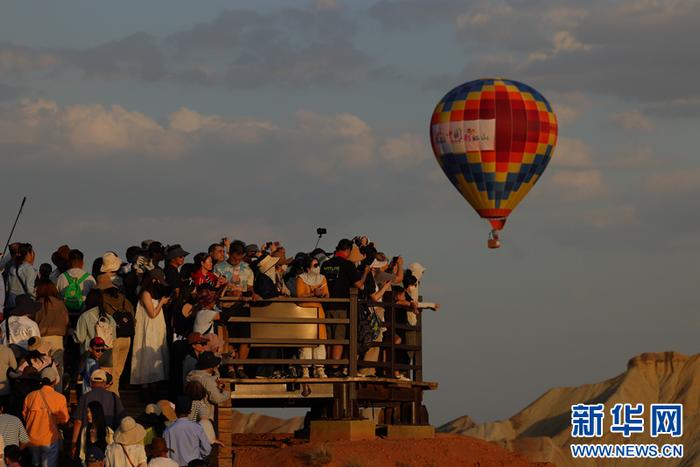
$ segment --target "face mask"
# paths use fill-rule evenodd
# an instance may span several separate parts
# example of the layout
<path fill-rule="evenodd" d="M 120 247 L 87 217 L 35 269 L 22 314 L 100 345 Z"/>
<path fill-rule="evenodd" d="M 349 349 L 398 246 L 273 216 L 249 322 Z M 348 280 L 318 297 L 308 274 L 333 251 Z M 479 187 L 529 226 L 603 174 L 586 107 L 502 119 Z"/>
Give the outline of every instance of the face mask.
<path fill-rule="evenodd" d="M 310 273 L 313 274 L 320 274 L 320 267 L 318 266 L 316 267 L 314 267 L 310 268 Z"/>

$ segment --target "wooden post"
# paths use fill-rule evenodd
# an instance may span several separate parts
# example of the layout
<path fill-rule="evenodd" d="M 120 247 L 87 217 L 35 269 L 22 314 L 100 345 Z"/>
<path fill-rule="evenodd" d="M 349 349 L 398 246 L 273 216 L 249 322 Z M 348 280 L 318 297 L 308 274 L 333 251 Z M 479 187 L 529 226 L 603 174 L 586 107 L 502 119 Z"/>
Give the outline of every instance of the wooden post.
<path fill-rule="evenodd" d="M 358 332 L 358 314 L 359 310 L 358 303 L 358 291 L 355 287 L 350 289 L 349 318 L 350 323 L 349 326 L 349 364 L 348 373 L 349 377 L 357 377 L 357 372 L 358 350 L 357 346 Z"/>
<path fill-rule="evenodd" d="M 224 444 L 218 448 L 216 458 L 214 459 L 215 465 L 221 467 L 233 465 L 233 413 L 231 401 L 227 400 L 215 406 L 215 416 L 216 430 L 218 434 L 218 439 Z"/>
<path fill-rule="evenodd" d="M 395 300 L 392 292 L 392 297 L 390 307 L 390 327 L 391 331 L 390 340 L 390 375 L 383 375 L 389 378 L 393 378 L 395 374 L 395 338 L 398 334 L 396 329 L 395 308 Z"/>
<path fill-rule="evenodd" d="M 423 374 L 422 367 L 423 363 L 422 354 L 422 310 L 417 316 L 416 333 L 417 337 L 416 341 L 419 348 L 418 350 L 414 352 L 414 360 L 413 365 L 419 366 L 419 368 L 413 370 L 414 381 L 423 382 Z"/>

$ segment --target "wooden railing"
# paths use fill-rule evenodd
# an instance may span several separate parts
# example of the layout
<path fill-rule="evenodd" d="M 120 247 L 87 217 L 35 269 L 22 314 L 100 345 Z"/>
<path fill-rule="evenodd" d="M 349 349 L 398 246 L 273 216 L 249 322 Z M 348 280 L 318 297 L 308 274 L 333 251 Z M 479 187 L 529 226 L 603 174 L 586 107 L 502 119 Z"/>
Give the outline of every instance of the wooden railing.
<path fill-rule="evenodd" d="M 299 298 L 281 297 L 255 301 L 247 297 L 221 297 L 219 306 L 224 307 L 240 302 L 244 302 L 253 309 L 271 303 L 290 303 L 304 306 L 310 304 L 343 304 L 349 312 L 347 318 L 269 317 L 231 317 L 227 322 L 233 325 L 247 323 L 252 324 L 261 323 L 286 325 L 303 324 L 347 325 L 347 339 L 300 339 L 293 336 L 282 336 L 271 338 L 262 338 L 253 336 L 244 338 L 225 336 L 228 343 L 233 345 L 246 344 L 271 347 L 305 347 L 321 345 L 342 345 L 344 349 L 344 358 L 334 360 L 327 358 L 322 360 L 289 358 L 277 359 L 263 359 L 259 358 L 235 359 L 230 362 L 236 365 L 338 365 L 347 366 L 347 376 L 356 377 L 362 368 L 379 368 L 389 373 L 385 376 L 392 377 L 396 371 L 410 371 L 412 380 L 418 382 L 423 381 L 422 366 L 422 328 L 421 313 L 417 314 L 417 322 L 415 326 L 405 323 L 399 323 L 397 313 L 406 308 L 393 302 L 375 302 L 359 298 L 357 289 L 351 289 L 349 298 Z M 371 347 L 380 347 L 380 356 L 378 361 L 359 360 L 363 356 L 358 354 L 358 332 L 360 324 L 359 311 L 368 308 L 380 307 L 384 309 L 384 320 L 380 325 L 386 328 L 382 342 L 372 342 Z M 415 331 L 417 344 L 396 344 L 394 337 L 398 331 Z M 414 363 L 397 363 L 397 351 L 405 351 L 414 352 Z M 381 350 L 386 351 L 386 358 L 382 361 Z"/>

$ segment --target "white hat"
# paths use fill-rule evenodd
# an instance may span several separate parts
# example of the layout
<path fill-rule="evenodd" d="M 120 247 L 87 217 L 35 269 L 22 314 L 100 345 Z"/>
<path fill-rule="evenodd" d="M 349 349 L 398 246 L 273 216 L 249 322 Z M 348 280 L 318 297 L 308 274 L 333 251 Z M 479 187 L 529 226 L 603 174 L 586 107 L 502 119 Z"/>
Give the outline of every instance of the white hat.
<path fill-rule="evenodd" d="M 276 265 L 280 258 L 268 255 L 260 259 L 257 265 L 261 274 L 266 272 Z"/>
<path fill-rule="evenodd" d="M 118 271 L 121 266 L 121 261 L 119 257 L 114 252 L 110 251 L 102 254 L 102 265 L 100 269 L 101 272 L 114 272 Z"/>
<path fill-rule="evenodd" d="M 413 276 L 417 278 L 419 280 L 421 280 L 423 274 L 426 270 L 426 268 L 418 262 L 414 262 L 409 265 L 408 269 L 412 272 Z"/>

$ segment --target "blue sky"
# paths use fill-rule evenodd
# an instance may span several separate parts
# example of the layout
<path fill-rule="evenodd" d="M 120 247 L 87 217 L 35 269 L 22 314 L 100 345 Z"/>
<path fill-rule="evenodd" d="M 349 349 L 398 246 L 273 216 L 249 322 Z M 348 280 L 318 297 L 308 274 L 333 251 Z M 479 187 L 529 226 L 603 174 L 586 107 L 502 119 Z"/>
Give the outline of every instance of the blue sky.
<path fill-rule="evenodd" d="M 451 1 L 386 0 L 354 2 L 322 0 L 305 2 L 4 2 L 0 19 L 0 153 L 3 177 L 4 225 L 8 231 L 21 196 L 30 198 L 15 238 L 31 241 L 44 261 L 63 242 L 82 249 L 91 257 L 150 238 L 182 243 L 188 251 L 199 251 L 223 235 L 248 241 L 280 240 L 295 252 L 313 247 L 316 226 L 329 228 L 328 250 L 339 237 L 366 233 L 385 251 L 428 266 L 424 294 L 444 305 L 440 311 L 426 316 L 426 378 L 440 381 L 441 389 L 427 400 L 435 424 L 467 413 L 480 422 L 510 416 L 550 387 L 598 381 L 624 371 L 626 360 L 643 351 L 696 352 L 697 302 L 700 166 L 696 158 L 700 68 L 695 61 L 700 5 L 697 1 Z M 560 118 L 560 141 L 546 174 L 508 221 L 501 251 L 485 250 L 486 227 L 441 173 L 429 149 L 427 127 L 434 104 L 454 85 L 484 76 L 501 76 L 526 82 L 547 96 Z"/>

